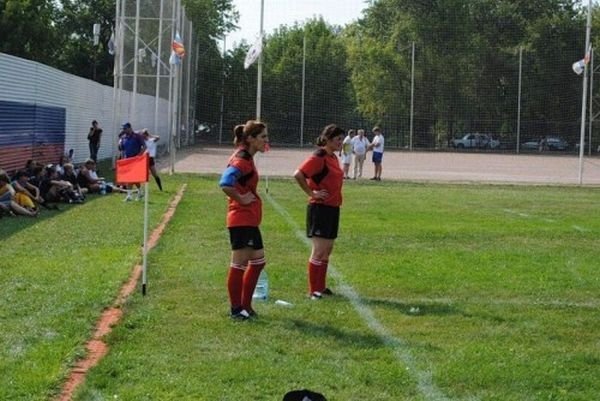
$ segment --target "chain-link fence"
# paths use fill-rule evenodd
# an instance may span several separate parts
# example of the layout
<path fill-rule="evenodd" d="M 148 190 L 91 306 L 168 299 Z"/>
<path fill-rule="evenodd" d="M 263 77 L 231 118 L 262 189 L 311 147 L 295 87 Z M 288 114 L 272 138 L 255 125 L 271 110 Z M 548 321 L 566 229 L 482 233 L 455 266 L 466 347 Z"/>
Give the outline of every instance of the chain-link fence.
<path fill-rule="evenodd" d="M 127 109 L 129 114 L 116 116 L 119 122 L 129 121 L 137 128 L 148 127 L 153 133 L 161 135 L 163 147 L 177 147 L 193 143 L 190 127 L 194 118 L 195 98 L 192 94 L 196 75 L 193 70 L 195 67 L 194 36 L 191 22 L 186 18 L 186 14 L 180 0 L 118 0 L 116 6 L 116 19 L 115 98 L 115 110 Z M 186 54 L 178 65 L 170 63 L 173 42 L 178 34 L 186 50 Z M 150 121 L 139 118 L 139 108 L 154 108 L 154 119 Z M 154 104 L 141 105 L 140 102 L 154 102 Z M 141 97 L 136 95 L 148 95 L 153 97 Z"/>
<path fill-rule="evenodd" d="M 543 45 L 533 49 L 520 46 L 497 50 L 482 51 L 480 47 L 453 48 L 461 57 L 443 47 L 443 37 L 436 46 L 407 42 L 390 52 L 372 55 L 365 51 L 349 50 L 343 33 L 334 29 L 319 33 L 309 24 L 309 28 L 297 26 L 266 38 L 263 62 L 261 119 L 268 123 L 271 141 L 278 145 L 303 146 L 311 143 L 324 125 L 333 122 L 346 128 L 365 128 L 369 133 L 375 124 L 382 127 L 386 137 L 386 146 L 399 149 L 427 149 L 431 150 L 472 149 L 508 152 L 536 152 L 542 150 L 577 151 L 580 139 L 582 89 L 582 76 L 573 73 L 572 62 L 582 55 L 583 29 L 565 45 L 560 38 L 548 37 Z M 227 50 L 222 66 L 202 71 L 210 74 L 211 89 L 198 92 L 197 139 L 209 143 L 229 143 L 233 126 L 255 116 L 257 71 L 256 65 L 245 71 L 240 62 L 248 47 Z M 600 139 L 595 124 L 586 128 L 586 152 L 596 152 Z M 331 44 L 337 40 L 345 44 Z"/>

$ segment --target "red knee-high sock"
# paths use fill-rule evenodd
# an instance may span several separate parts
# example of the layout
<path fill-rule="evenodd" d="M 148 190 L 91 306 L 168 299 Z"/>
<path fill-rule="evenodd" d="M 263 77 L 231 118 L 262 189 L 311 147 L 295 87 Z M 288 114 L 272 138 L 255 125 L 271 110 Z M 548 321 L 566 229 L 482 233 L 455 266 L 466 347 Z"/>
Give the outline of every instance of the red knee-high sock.
<path fill-rule="evenodd" d="M 231 307 L 236 309 L 242 305 L 242 297 L 243 279 L 246 268 L 247 267 L 239 264 L 231 263 L 230 266 L 227 278 L 227 285 Z"/>
<path fill-rule="evenodd" d="M 242 298 L 242 307 L 248 311 L 252 311 L 252 299 L 256 286 L 259 276 L 266 263 L 264 257 L 256 259 L 251 259 L 248 264 L 248 268 L 246 270 L 243 277 Z"/>
<path fill-rule="evenodd" d="M 324 265 L 325 262 L 312 258 L 308 262 L 308 270 L 309 292 L 312 293 L 316 291 L 321 293 L 324 289 L 324 267 L 326 267 L 326 264 Z"/>
<path fill-rule="evenodd" d="M 326 283 L 327 279 L 328 260 L 324 260 L 326 261 L 322 261 L 322 265 L 320 279 L 319 286 L 320 290 L 317 291 L 323 292 L 327 287 Z"/>

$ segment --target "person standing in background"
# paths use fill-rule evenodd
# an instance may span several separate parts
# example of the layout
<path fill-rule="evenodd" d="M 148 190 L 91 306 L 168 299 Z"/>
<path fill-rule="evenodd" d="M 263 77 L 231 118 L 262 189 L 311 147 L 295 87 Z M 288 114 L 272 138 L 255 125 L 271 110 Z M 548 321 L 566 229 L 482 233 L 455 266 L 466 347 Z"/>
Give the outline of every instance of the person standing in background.
<path fill-rule="evenodd" d="M 352 140 L 354 136 L 355 132 L 353 129 L 349 129 L 347 134 L 343 141 L 339 156 L 342 158 L 342 166 L 344 175 L 344 179 L 349 179 L 349 171 L 352 159 Z"/>
<path fill-rule="evenodd" d="M 382 168 L 382 164 L 384 148 L 384 137 L 380 127 L 376 126 L 372 130 L 375 135 L 371 144 L 369 148 L 373 150 L 372 159 L 374 166 L 374 176 L 371 180 L 381 181 Z"/>
<path fill-rule="evenodd" d="M 101 134 L 103 130 L 99 126 L 98 122 L 95 120 L 93 120 L 87 138 L 89 142 L 90 159 L 91 159 L 97 162 L 97 157 L 100 145 Z"/>
<path fill-rule="evenodd" d="M 369 139 L 363 134 L 365 133 L 364 129 L 359 129 L 356 136 L 352 140 L 352 152 L 354 155 L 354 166 L 353 179 L 356 179 L 358 175 L 358 177 L 362 177 L 363 172 L 363 168 L 364 162 L 366 158 L 366 154 L 369 148 L 370 144 Z"/>
<path fill-rule="evenodd" d="M 128 122 L 122 125 L 123 135 L 120 142 L 120 149 L 124 159 L 137 156 L 144 154 L 146 148 L 144 138 L 138 133 L 133 131 L 131 124 Z M 142 186 L 138 183 L 134 185 L 137 187 L 137 201 L 144 197 L 141 187 Z M 131 187 L 127 185 L 127 195 L 124 201 L 132 201 L 132 194 Z"/>
<path fill-rule="evenodd" d="M 155 166 L 155 159 L 157 151 L 157 143 L 161 136 L 149 134 L 149 129 L 145 128 L 141 131 L 144 138 L 146 148 L 148 152 L 149 158 L 149 165 L 150 171 L 156 182 L 161 192 L 163 190 L 160 176 L 159 176 Z"/>
<path fill-rule="evenodd" d="M 308 273 L 309 295 L 311 299 L 316 300 L 321 299 L 323 295 L 332 295 L 333 293 L 326 285 L 328 263 L 338 232 L 340 213 L 340 207 L 342 203 L 342 190 L 344 175 L 335 153 L 340 151 L 343 142 L 344 130 L 334 124 L 330 124 L 324 128 L 317 141 L 318 148 L 312 155 L 305 159 L 295 172 L 294 177 L 302 190 L 309 196 L 306 221 L 307 227 L 307 237 L 312 238 L 312 249 L 308 264 Z"/>

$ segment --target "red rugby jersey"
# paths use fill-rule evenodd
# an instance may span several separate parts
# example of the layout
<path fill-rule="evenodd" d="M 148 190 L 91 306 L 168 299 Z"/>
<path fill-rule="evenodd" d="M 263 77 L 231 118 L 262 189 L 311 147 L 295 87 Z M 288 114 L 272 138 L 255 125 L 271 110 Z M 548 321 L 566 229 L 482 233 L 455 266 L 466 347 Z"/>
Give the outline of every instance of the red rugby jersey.
<path fill-rule="evenodd" d="M 257 192 L 257 187 L 259 179 L 259 175 L 254 163 L 252 155 L 244 148 L 240 146 L 229 159 L 228 166 L 232 166 L 240 170 L 242 175 L 237 181 L 234 187 L 241 195 L 251 191 L 256 197 L 257 200 L 247 205 L 243 205 L 233 199 L 228 197 L 227 227 L 234 227 L 245 226 L 258 227 L 261 222 L 262 216 L 262 201 Z"/>
<path fill-rule="evenodd" d="M 300 165 L 299 169 L 307 178 L 308 186 L 313 190 L 325 190 L 329 192 L 329 197 L 322 201 L 318 201 L 312 198 L 308 199 L 310 203 L 319 203 L 330 206 L 339 207 L 342 203 L 342 198 L 343 172 L 340 167 L 338 159 L 335 154 L 329 154 L 322 148 L 316 151 Z"/>

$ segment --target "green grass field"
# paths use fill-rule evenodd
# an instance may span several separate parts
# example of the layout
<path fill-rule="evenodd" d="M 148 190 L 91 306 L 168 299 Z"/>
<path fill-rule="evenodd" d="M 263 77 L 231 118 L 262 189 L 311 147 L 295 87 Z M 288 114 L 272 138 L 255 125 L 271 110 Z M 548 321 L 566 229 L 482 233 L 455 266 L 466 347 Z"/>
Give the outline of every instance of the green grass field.
<path fill-rule="evenodd" d="M 303 235 L 306 198 L 291 180 L 269 179 L 269 194 L 261 183 L 264 206 L 263 232 L 270 286 L 270 300 L 254 304 L 260 319 L 240 323 L 229 320 L 225 280 L 229 257 L 228 235 L 224 225 L 226 203 L 214 176 L 175 175 L 163 177 L 168 193 L 150 193 L 150 228 L 155 227 L 178 188 L 187 182 L 185 195 L 158 245 L 148 254 L 148 293 L 144 298 L 138 289 L 125 305 L 123 319 L 106 340 L 111 350 L 76 392 L 75 400 L 280 400 L 289 389 L 307 388 L 321 392 L 331 401 L 362 400 L 541 400 L 598 400 L 600 392 L 600 277 L 598 273 L 600 205 L 596 188 L 351 182 L 345 186 L 340 233 L 331 260 L 329 285 L 338 295 L 316 302 L 306 297 L 306 265 L 310 247 Z M 124 203 L 121 196 L 109 195 L 57 212 L 44 211 L 39 219 L 0 219 L 0 286 L 0 400 L 50 400 L 59 392 L 70 365 L 84 354 L 84 346 L 104 308 L 111 305 L 135 263 L 141 260 L 143 202 Z M 293 303 L 291 307 L 276 305 L 278 298 Z"/>

